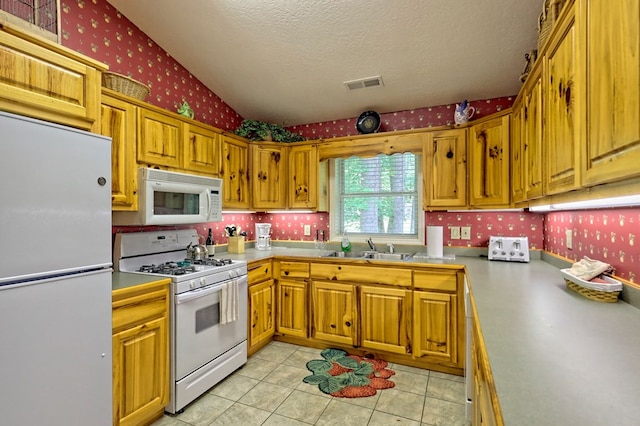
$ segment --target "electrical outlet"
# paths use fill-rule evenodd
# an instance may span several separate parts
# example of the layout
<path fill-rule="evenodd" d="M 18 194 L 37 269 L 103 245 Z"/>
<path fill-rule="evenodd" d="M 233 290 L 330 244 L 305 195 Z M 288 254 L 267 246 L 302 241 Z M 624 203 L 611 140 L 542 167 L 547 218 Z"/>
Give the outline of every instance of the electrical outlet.
<path fill-rule="evenodd" d="M 471 238 L 471 227 L 469 226 L 465 226 L 461 227 L 461 239 L 466 240 L 470 240 Z"/>
<path fill-rule="evenodd" d="M 453 239 L 460 239 L 460 227 L 458 226 L 451 226 L 450 229 L 450 238 Z"/>
<path fill-rule="evenodd" d="M 307 224 L 308 225 L 304 225 L 304 236 L 310 236 L 311 234 L 311 226 Z"/>
<path fill-rule="evenodd" d="M 566 245 L 567 249 L 571 250 L 572 248 L 572 230 L 570 229 L 568 229 L 564 232 L 566 232 Z"/>

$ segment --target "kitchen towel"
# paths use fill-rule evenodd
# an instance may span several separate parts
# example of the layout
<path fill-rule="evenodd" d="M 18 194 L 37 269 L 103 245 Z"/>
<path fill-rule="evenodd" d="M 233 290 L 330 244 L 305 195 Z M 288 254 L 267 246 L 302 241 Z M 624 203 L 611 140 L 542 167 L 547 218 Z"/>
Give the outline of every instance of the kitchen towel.
<path fill-rule="evenodd" d="M 238 280 L 232 280 L 222 286 L 220 301 L 220 324 L 223 325 L 238 320 Z"/>
<path fill-rule="evenodd" d="M 609 264 L 596 260 L 591 259 L 585 256 L 584 256 L 582 260 L 573 264 L 569 271 L 570 274 L 581 279 L 585 281 L 589 281 L 605 272 L 613 272 L 613 267 Z"/>
<path fill-rule="evenodd" d="M 430 258 L 443 258 L 443 226 L 427 226 L 427 256 Z"/>

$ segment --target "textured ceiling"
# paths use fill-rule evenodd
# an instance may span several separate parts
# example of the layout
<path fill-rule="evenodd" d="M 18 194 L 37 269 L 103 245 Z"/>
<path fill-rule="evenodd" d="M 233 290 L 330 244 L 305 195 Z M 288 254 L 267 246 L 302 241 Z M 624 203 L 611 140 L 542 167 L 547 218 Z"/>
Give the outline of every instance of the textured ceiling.
<path fill-rule="evenodd" d="M 290 125 L 356 117 L 364 110 L 374 110 L 381 113 L 459 102 L 464 99 L 475 100 L 516 94 L 520 86 L 519 78 L 524 66 L 524 53 L 536 47 L 536 21 L 541 8 L 542 0 L 190 0 L 107 0 L 116 8 L 243 117 Z M 343 82 L 380 75 L 385 86 L 348 91 Z"/>

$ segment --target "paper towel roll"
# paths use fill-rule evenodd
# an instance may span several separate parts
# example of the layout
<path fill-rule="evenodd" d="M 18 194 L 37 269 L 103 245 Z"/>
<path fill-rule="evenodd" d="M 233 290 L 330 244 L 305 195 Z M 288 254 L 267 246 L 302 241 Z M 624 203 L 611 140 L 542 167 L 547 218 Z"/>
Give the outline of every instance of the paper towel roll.
<path fill-rule="evenodd" d="M 437 258 L 443 258 L 443 226 L 427 226 L 427 253 L 428 257 Z"/>

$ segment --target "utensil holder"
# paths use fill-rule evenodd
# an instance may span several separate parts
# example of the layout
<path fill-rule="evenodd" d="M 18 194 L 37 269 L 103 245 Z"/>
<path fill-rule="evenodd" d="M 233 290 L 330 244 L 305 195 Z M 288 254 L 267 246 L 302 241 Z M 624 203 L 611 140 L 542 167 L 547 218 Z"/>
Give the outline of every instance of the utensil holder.
<path fill-rule="evenodd" d="M 245 237 L 243 236 L 231 236 L 233 237 L 228 237 L 228 253 L 244 253 L 245 251 Z"/>

